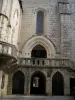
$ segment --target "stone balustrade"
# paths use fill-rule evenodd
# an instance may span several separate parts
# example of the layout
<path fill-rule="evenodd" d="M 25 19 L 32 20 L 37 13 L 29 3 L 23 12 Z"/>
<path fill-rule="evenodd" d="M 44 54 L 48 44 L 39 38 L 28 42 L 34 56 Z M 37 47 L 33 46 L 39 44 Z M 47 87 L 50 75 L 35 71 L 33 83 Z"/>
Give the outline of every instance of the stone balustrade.
<path fill-rule="evenodd" d="M 1 41 L 0 42 L 0 54 L 10 55 L 11 56 L 16 57 L 17 55 L 17 50 L 15 46 L 11 44 Z"/>
<path fill-rule="evenodd" d="M 73 62 L 68 59 L 54 59 L 40 58 L 20 58 L 19 61 L 19 65 L 26 66 L 34 66 L 47 67 L 62 67 L 67 68 L 65 67 L 69 68 L 70 66 L 71 69 L 75 69 L 75 65 L 74 62 Z"/>

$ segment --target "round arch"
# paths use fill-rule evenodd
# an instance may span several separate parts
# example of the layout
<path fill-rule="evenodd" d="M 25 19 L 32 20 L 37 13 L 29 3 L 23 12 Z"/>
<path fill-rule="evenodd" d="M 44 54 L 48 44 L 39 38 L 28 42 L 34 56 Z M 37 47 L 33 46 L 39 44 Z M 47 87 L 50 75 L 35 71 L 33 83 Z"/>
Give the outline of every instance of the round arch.
<path fill-rule="evenodd" d="M 46 78 L 43 72 L 39 71 L 37 71 L 33 73 L 31 77 L 31 84 L 30 89 L 31 87 L 30 91 L 30 94 L 39 95 L 45 95 L 46 91 Z"/>
<path fill-rule="evenodd" d="M 52 42 L 46 38 L 42 36 L 36 36 L 28 40 L 25 44 L 23 48 L 22 53 L 24 57 L 30 57 L 31 59 L 31 52 L 33 48 L 37 45 L 40 45 L 44 47 L 47 53 L 47 58 L 55 58 L 56 54 L 56 52 L 54 46 Z M 24 56 L 24 54 L 25 54 L 25 55 Z"/>
<path fill-rule="evenodd" d="M 36 12 L 36 14 L 40 11 L 44 12 L 44 15 L 46 15 L 48 11 L 48 9 L 42 8 L 38 7 L 40 8 L 36 8 L 34 11 L 35 14 Z"/>
<path fill-rule="evenodd" d="M 38 8 L 34 10 L 37 12 L 42 11 L 42 12 L 46 12 L 46 9 L 42 8 Z"/>

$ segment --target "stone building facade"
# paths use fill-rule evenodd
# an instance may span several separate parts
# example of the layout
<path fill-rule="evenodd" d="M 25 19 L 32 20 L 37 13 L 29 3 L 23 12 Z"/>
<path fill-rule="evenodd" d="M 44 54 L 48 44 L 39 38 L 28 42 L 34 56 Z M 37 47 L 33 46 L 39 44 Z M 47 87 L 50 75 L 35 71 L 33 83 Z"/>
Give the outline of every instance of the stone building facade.
<path fill-rule="evenodd" d="M 0 96 L 12 95 L 16 94 L 31 95 L 73 95 L 75 86 L 75 1 L 73 0 L 21 0 L 0 0 Z"/>

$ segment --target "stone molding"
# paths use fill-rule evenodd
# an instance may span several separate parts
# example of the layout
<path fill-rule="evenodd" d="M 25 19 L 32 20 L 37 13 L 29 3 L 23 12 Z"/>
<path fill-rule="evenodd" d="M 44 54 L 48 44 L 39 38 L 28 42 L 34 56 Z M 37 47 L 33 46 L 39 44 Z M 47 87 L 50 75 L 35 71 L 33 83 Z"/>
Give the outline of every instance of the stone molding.
<path fill-rule="evenodd" d="M 51 41 L 42 36 L 36 36 L 27 41 L 23 48 L 22 52 L 23 56 L 21 57 L 26 57 L 26 58 L 30 57 L 31 59 L 31 52 L 32 50 L 35 46 L 40 44 L 41 45 L 46 49 L 47 53 L 47 58 L 55 58 L 56 56 L 56 52 L 54 46 Z"/>

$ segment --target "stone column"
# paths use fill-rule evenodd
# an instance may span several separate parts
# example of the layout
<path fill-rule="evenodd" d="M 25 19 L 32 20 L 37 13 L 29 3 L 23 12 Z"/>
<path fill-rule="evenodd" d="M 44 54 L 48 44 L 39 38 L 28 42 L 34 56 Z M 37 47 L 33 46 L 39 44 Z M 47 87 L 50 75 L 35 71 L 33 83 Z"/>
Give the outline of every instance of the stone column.
<path fill-rule="evenodd" d="M 8 81 L 8 74 L 3 74 L 5 75 L 4 84 L 4 88 L 2 90 L 2 96 L 6 96 L 7 95 L 7 91 Z"/>
<path fill-rule="evenodd" d="M 46 83 L 46 95 L 51 96 L 52 94 L 52 85 L 51 78 L 47 78 Z"/>
<path fill-rule="evenodd" d="M 70 95 L 70 79 L 68 75 L 64 78 L 64 95 Z"/>
<path fill-rule="evenodd" d="M 30 95 L 30 80 L 28 78 L 27 84 L 28 82 L 27 89 L 27 95 Z"/>
<path fill-rule="evenodd" d="M 29 70 L 27 77 L 27 95 L 30 95 L 30 80 L 31 82 L 30 75 L 30 67 Z"/>
<path fill-rule="evenodd" d="M 0 70 L 0 97 L 1 95 L 1 89 L 2 77 L 3 71 Z"/>
<path fill-rule="evenodd" d="M 8 86 L 7 93 L 8 95 L 12 95 L 12 77 L 10 72 L 8 75 Z"/>
<path fill-rule="evenodd" d="M 27 80 L 25 75 L 24 82 L 24 95 L 26 95 L 26 82 Z"/>

